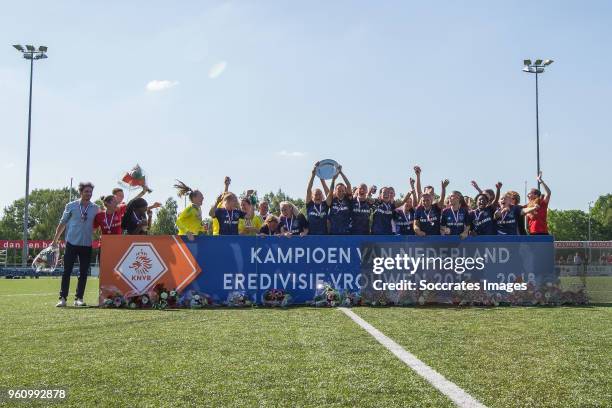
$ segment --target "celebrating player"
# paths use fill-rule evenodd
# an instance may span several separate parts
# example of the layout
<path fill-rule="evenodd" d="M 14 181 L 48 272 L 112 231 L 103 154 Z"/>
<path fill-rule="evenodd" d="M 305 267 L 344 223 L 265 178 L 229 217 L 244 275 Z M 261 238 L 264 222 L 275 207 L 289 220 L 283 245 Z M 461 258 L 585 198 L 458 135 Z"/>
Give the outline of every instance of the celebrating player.
<path fill-rule="evenodd" d="M 343 172 L 341 166 L 339 166 L 338 171 L 332 179 L 330 190 L 326 199 L 327 206 L 330 207 L 329 212 L 329 233 L 335 235 L 345 235 L 350 233 L 350 224 L 351 216 L 350 212 L 351 208 L 351 198 L 348 194 L 352 189 L 349 181 Z M 342 176 L 344 183 L 336 184 L 336 180 L 338 176 Z"/>
<path fill-rule="evenodd" d="M 441 183 L 441 196 L 437 203 L 433 203 L 433 197 L 431 194 L 424 192 L 421 197 L 421 202 L 415 211 L 414 231 L 417 236 L 440 235 L 440 218 L 442 209 L 440 203 L 443 203 L 445 199 L 446 189 L 449 183 L 449 180 L 443 180 Z"/>
<path fill-rule="evenodd" d="M 178 235 L 186 235 L 190 241 L 194 241 L 194 235 L 196 236 L 205 232 L 206 231 L 202 224 L 202 214 L 201 207 L 203 203 L 204 196 L 198 189 L 194 190 L 178 179 L 177 182 L 174 186 L 178 191 L 178 196 L 181 197 L 188 196 L 190 203 L 178 216 L 176 221 L 176 225 L 178 228 Z"/>
<path fill-rule="evenodd" d="M 309 235 L 326 235 L 328 231 L 328 216 L 329 208 L 325 199 L 324 193 L 321 189 L 317 188 L 313 191 L 313 185 L 317 167 L 319 163 L 318 161 L 314 166 L 307 186 L 306 199 L 305 201 L 306 205 L 307 220 L 309 225 Z M 320 179 L 322 185 L 325 191 L 325 196 L 330 192 L 324 180 Z"/>

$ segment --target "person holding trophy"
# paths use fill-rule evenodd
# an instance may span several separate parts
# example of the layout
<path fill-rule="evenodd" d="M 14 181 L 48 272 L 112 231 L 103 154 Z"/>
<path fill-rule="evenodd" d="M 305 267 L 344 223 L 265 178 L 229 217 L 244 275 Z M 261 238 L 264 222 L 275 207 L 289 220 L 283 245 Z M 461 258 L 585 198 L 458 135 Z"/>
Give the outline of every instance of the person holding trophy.
<path fill-rule="evenodd" d="M 329 208 L 325 199 L 326 195 L 330 192 L 324 179 L 320 178 L 324 191 L 319 188 L 313 189 L 314 180 L 320 162 L 316 162 L 314 166 L 307 187 L 306 197 L 305 201 L 306 207 L 307 221 L 309 225 L 309 235 L 326 235 L 328 232 L 328 216 Z"/>
<path fill-rule="evenodd" d="M 351 197 L 348 192 L 352 191 L 351 185 L 348 179 L 342 170 L 342 166 L 338 165 L 336 168 L 336 172 L 332 179 L 330 190 L 327 196 L 326 202 L 329 208 L 329 233 L 333 235 L 346 235 L 350 234 L 351 218 Z M 344 183 L 336 183 L 338 176 L 342 177 Z"/>

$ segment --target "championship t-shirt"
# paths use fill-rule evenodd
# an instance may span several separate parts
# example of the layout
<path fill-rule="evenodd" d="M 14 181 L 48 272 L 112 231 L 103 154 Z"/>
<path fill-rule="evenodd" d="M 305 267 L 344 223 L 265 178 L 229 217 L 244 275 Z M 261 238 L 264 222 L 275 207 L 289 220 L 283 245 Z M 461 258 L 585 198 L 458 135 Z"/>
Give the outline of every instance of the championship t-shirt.
<path fill-rule="evenodd" d="M 122 218 L 118 211 L 113 211 L 115 212 L 109 214 L 105 211 L 99 212 L 95 215 L 93 227 L 95 231 L 95 229 L 100 228 L 102 235 L 122 235 L 121 218 Z"/>
<path fill-rule="evenodd" d="M 282 232 L 291 232 L 292 235 L 298 235 L 308 228 L 308 225 L 306 219 L 303 214 L 299 213 L 297 217 L 295 216 L 290 217 L 290 218 L 282 216 L 279 219 L 279 227 Z"/>
<path fill-rule="evenodd" d="M 307 212 L 307 219 L 309 226 L 309 235 L 326 235 L 327 233 L 328 207 L 326 202 L 324 201 L 318 204 L 314 203 L 314 201 L 312 201 L 307 204 L 306 208 Z"/>
<path fill-rule="evenodd" d="M 392 221 L 394 216 L 395 204 L 391 203 L 384 202 L 381 200 L 376 200 L 373 206 L 373 215 L 371 232 L 375 235 L 388 235 L 393 233 Z"/>
<path fill-rule="evenodd" d="M 411 208 L 406 212 L 402 209 L 396 209 L 394 213 L 394 218 L 396 229 L 395 233 L 399 235 L 415 235 L 414 229 L 414 225 L 415 211 Z"/>
<path fill-rule="evenodd" d="M 342 200 L 340 200 L 334 196 L 329 212 L 330 230 L 330 234 L 338 235 L 349 234 L 350 232 L 351 207 L 351 203 L 349 198 L 345 196 Z"/>
<path fill-rule="evenodd" d="M 450 235 L 460 235 L 464 230 L 466 225 L 470 225 L 469 218 L 469 209 L 462 207 L 455 211 L 450 207 L 443 209 L 441 216 L 441 226 L 450 228 Z"/>
<path fill-rule="evenodd" d="M 547 210 L 548 202 L 540 199 L 539 207 L 538 209 L 528 214 L 527 213 L 528 226 L 530 234 L 548 234 L 547 217 Z"/>
<path fill-rule="evenodd" d="M 218 219 L 219 225 L 219 235 L 238 235 L 239 232 L 238 229 L 239 220 L 245 217 L 245 213 L 240 210 L 233 210 L 229 211 L 224 208 L 215 208 L 214 218 Z"/>
<path fill-rule="evenodd" d="M 370 234 L 370 215 L 371 207 L 368 201 L 355 198 L 351 200 L 352 211 L 351 209 L 351 234 L 358 235 L 366 235 Z"/>
<path fill-rule="evenodd" d="M 470 214 L 472 230 L 477 235 L 496 235 L 497 231 L 496 222 L 494 218 L 494 214 L 497 209 L 493 206 L 489 206 L 482 209 L 484 210 L 478 209 L 473 210 Z"/>
<path fill-rule="evenodd" d="M 498 235 L 518 235 L 518 221 L 520 217 L 522 209 L 520 206 L 511 206 L 509 210 L 502 215 L 497 221 L 497 231 Z"/>
<path fill-rule="evenodd" d="M 421 230 L 427 235 L 440 235 L 440 223 L 441 209 L 436 205 L 432 205 L 427 211 L 424 206 L 419 206 L 415 211 L 415 220 L 419 221 L 419 226 Z"/>

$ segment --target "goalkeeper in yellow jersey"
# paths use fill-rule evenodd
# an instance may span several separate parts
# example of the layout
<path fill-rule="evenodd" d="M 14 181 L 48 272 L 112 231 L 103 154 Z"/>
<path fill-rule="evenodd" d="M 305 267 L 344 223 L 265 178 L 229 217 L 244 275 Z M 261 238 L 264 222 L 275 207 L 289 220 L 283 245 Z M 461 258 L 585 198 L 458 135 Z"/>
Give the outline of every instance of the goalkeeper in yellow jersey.
<path fill-rule="evenodd" d="M 178 234 L 187 236 L 190 241 L 194 240 L 194 236 L 205 233 L 205 229 L 202 223 L 202 215 L 201 208 L 204 198 L 202 193 L 198 189 L 194 190 L 181 181 L 177 180 L 178 183 L 173 186 L 178 190 L 178 196 L 181 197 L 188 196 L 190 203 L 178 216 L 176 223 L 179 231 Z"/>

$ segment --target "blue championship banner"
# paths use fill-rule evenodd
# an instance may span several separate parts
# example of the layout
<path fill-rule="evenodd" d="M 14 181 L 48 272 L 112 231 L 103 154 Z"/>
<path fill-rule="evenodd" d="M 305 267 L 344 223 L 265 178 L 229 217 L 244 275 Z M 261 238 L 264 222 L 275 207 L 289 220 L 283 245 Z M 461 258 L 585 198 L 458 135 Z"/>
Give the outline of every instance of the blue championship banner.
<path fill-rule="evenodd" d="M 547 236 L 483 236 L 464 239 L 452 236 L 425 237 L 403 236 L 316 236 L 294 237 L 200 236 L 193 241 L 177 236 L 104 236 L 100 275 L 100 304 L 113 307 L 200 307 L 216 305 L 241 306 L 256 304 L 274 305 L 311 304 L 322 306 L 370 304 L 375 305 L 400 304 L 429 304 L 444 303 L 477 305 L 512 304 L 558 304 L 572 302 L 559 288 L 559 276 L 555 274 L 553 237 Z"/>

